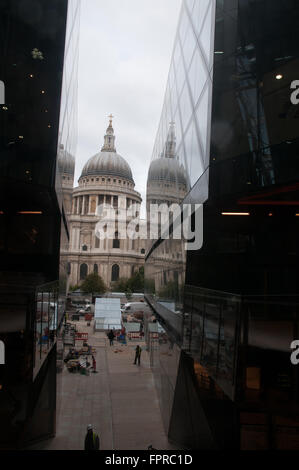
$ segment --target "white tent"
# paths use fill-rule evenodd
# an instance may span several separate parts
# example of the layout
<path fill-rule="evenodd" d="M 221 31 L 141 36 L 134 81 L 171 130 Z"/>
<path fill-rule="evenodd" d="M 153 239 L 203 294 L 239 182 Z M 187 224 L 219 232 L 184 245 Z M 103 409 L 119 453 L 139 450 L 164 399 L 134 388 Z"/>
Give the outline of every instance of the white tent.
<path fill-rule="evenodd" d="M 121 314 L 120 299 L 104 298 L 97 298 L 95 305 L 95 330 L 108 330 L 113 329 L 118 330 L 122 328 L 121 323 Z"/>

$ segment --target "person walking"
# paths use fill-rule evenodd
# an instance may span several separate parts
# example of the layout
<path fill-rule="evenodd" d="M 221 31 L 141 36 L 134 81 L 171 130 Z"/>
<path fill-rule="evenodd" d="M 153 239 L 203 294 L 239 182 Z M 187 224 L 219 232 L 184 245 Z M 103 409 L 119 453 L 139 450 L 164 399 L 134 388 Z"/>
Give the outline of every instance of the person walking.
<path fill-rule="evenodd" d="M 97 434 L 93 431 L 93 427 L 90 423 L 87 427 L 87 433 L 85 438 L 85 442 L 84 449 L 88 451 L 99 450 L 100 448 L 100 443 L 98 434 Z"/>
<path fill-rule="evenodd" d="M 96 361 L 94 356 L 92 354 L 92 361 L 93 373 L 96 373 Z"/>
<path fill-rule="evenodd" d="M 143 350 L 141 348 L 138 344 L 135 350 L 135 359 L 134 363 L 136 366 L 137 361 L 139 366 L 140 366 L 141 351 Z"/>
<path fill-rule="evenodd" d="M 110 331 L 107 336 L 108 336 L 110 342 L 110 346 L 113 346 L 114 337 L 115 337 L 113 330 L 110 330 Z"/>

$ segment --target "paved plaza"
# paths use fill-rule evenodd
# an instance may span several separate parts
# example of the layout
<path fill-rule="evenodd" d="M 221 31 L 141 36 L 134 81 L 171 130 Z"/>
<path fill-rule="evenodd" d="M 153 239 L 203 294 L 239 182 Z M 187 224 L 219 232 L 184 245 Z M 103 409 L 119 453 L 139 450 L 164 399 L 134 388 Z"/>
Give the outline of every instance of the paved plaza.
<path fill-rule="evenodd" d="M 104 333 L 93 332 L 93 324 L 88 328 L 85 321 L 77 322 L 77 329 L 81 332 L 89 332 L 89 338 L 88 343 L 96 348 L 96 360 L 98 373 L 87 376 L 69 373 L 65 367 L 58 381 L 57 406 L 57 429 L 55 438 L 39 444 L 38 448 L 48 450 L 79 450 L 84 448 L 84 441 L 87 425 L 92 423 L 100 438 L 100 450 L 144 450 L 151 444 L 158 450 L 174 449 L 168 442 L 164 431 L 153 377 L 144 343 L 139 343 L 142 347 L 141 366 L 133 365 L 135 354 L 136 342 L 130 342 L 126 346 L 115 342 L 113 347 L 109 347 L 109 341 Z"/>

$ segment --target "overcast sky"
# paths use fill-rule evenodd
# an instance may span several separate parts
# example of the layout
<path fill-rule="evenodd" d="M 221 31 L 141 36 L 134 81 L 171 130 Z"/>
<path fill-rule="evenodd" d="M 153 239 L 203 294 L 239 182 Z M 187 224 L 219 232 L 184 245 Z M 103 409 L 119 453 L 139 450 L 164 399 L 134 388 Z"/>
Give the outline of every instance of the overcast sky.
<path fill-rule="evenodd" d="M 116 137 L 116 151 L 125 158 L 131 167 L 136 185 L 135 189 L 140 192 L 145 201 L 147 172 L 150 161 L 161 112 L 174 40 L 182 0 L 82 0 L 80 43 L 79 82 L 79 111 L 78 145 L 76 159 L 75 185 L 87 160 L 101 150 L 103 139 L 108 123 L 108 114 L 114 114 L 113 124 Z"/>

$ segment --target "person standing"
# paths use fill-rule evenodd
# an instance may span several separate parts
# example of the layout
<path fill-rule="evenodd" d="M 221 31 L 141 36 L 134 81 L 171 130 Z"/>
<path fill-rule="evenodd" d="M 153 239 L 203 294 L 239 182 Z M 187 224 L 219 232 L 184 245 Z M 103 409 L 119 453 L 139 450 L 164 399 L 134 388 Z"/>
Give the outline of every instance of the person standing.
<path fill-rule="evenodd" d="M 99 437 L 93 430 L 93 428 L 91 424 L 90 423 L 87 427 L 87 433 L 85 439 L 84 449 L 88 451 L 99 450 L 100 448 L 100 444 Z"/>
<path fill-rule="evenodd" d="M 110 331 L 107 336 L 108 336 L 110 342 L 110 346 L 113 346 L 114 337 L 115 337 L 114 333 L 111 329 Z"/>
<path fill-rule="evenodd" d="M 140 366 L 141 351 L 142 351 L 140 346 L 138 344 L 135 350 L 135 359 L 134 363 L 136 366 L 137 361 L 139 366 Z"/>

